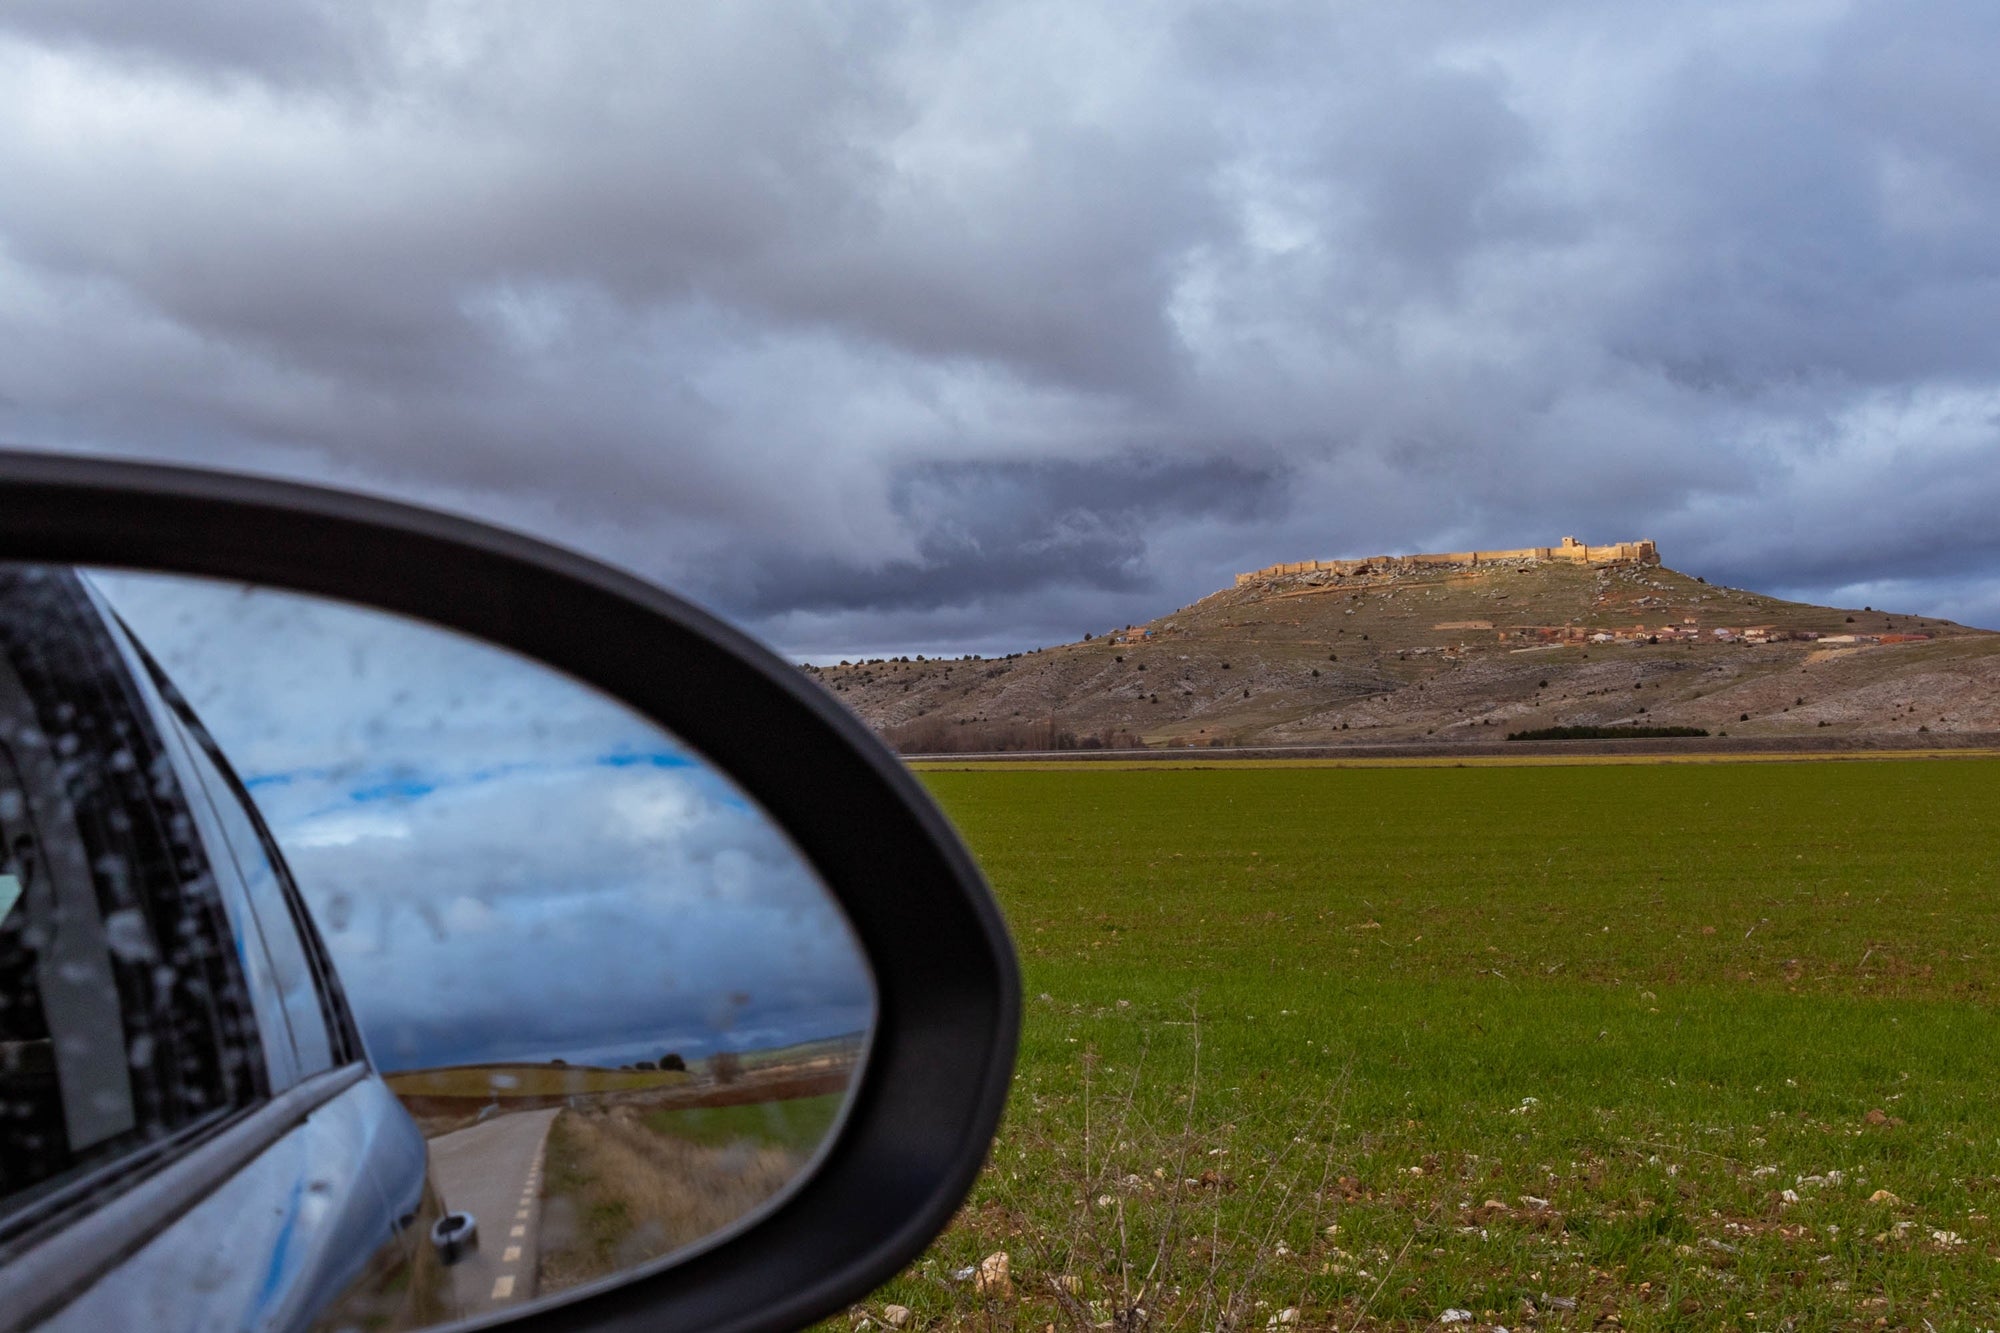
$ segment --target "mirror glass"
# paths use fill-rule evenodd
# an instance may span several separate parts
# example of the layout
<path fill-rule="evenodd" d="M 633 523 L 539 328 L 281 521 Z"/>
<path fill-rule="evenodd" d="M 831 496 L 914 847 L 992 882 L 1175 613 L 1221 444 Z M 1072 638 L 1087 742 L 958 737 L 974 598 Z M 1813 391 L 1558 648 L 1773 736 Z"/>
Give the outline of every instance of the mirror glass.
<path fill-rule="evenodd" d="M 0 1260 L 135 1205 L 134 1179 L 189 1191 L 177 1220 L 147 1230 L 78 1297 L 40 1317 L 76 1327 L 136 1327 L 158 1322 L 410 1329 L 512 1307 L 658 1262 L 739 1225 L 800 1180 L 837 1128 L 875 1021 L 874 987 L 862 952 L 832 898 L 774 821 L 702 757 L 623 705 L 542 665 L 431 625 L 299 594 L 184 577 L 0 565 Z M 220 1141 L 237 1149 L 230 1173 L 189 1184 L 170 1169 Z"/>

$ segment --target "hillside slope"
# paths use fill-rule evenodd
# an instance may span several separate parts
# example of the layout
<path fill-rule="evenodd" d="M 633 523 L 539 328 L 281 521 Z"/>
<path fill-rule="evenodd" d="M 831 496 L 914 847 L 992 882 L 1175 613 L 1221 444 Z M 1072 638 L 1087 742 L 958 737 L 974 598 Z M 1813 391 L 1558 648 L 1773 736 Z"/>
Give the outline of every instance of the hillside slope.
<path fill-rule="evenodd" d="M 1928 617 L 1801 604 L 1714 585 L 1653 563 L 1586 564 L 1528 559 L 1494 563 L 1360 566 L 1360 572 L 1265 572 L 1139 627 L 999 659 L 881 660 L 806 670 L 906 752 L 1045 747 L 1051 744 L 1241 745 L 1491 741 L 1512 731 L 1561 725 L 1693 726 L 1744 737 L 2000 732 L 2000 635 Z"/>

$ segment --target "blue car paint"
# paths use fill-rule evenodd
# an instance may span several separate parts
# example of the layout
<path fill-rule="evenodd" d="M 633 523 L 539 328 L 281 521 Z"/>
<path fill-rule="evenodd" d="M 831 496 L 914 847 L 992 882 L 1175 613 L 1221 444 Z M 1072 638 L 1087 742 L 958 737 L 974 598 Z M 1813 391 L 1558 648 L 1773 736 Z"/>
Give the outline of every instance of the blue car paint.
<path fill-rule="evenodd" d="M 275 1333 L 305 1328 L 352 1284 L 381 1246 L 398 1243 L 402 1224 L 420 1206 L 427 1155 L 422 1135 L 380 1078 L 371 1076 L 323 1105 L 113 1271 L 52 1317 L 43 1327 L 63 1333 L 94 1333 L 118 1329 L 178 1330 L 187 1333 Z"/>

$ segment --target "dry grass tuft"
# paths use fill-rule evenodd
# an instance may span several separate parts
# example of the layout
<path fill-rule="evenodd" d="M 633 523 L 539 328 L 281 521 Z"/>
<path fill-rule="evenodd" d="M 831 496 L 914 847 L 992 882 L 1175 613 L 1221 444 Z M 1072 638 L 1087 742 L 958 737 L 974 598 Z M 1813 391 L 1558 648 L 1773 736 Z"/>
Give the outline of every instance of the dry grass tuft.
<path fill-rule="evenodd" d="M 889 1288 L 924 1327 L 1057 1330 L 1121 1333 L 1259 1329 L 1307 1303 L 1311 1268 L 1337 1252 L 1326 1231 L 1342 1214 L 1336 1148 L 1349 1082 L 1343 1069 L 1262 1109 L 1259 1119 L 1281 1125 L 1220 1120 L 1211 1105 L 1203 1061 L 1201 1016 L 1190 1011 L 1164 1060 L 1147 1038 L 1131 1064 L 1116 1069 L 1089 1047 L 1076 1058 L 1074 1094 L 1032 1092 L 1015 1108 L 976 1195 L 933 1254 Z M 1004 1244 L 1014 1281 L 1005 1298 L 978 1283 L 970 1253 Z M 883 1322 L 864 1305 L 849 1313 L 854 1325 Z M 1277 1142 L 1253 1157 L 1244 1150 L 1260 1138 Z M 1364 1317 L 1373 1295 L 1363 1291 L 1352 1304 Z M 1398 1256 L 1379 1272 L 1384 1282 L 1401 1268 Z"/>
<path fill-rule="evenodd" d="M 790 1150 L 741 1141 L 719 1146 L 701 1145 L 648 1129 L 630 1107 L 563 1112 L 552 1127 L 548 1146 L 540 1275 L 540 1292 L 554 1292 L 643 1263 L 717 1232 L 762 1205 L 798 1173 L 805 1158 Z"/>

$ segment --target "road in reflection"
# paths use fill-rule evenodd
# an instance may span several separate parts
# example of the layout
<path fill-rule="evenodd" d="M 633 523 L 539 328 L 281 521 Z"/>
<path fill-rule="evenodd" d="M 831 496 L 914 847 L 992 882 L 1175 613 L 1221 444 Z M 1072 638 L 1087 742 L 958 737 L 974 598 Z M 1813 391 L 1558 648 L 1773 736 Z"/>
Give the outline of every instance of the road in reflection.
<path fill-rule="evenodd" d="M 673 1068 L 616 1068 L 560 1063 L 496 1063 L 402 1071 L 387 1078 L 430 1141 L 432 1176 L 446 1207 L 473 1212 L 480 1227 L 480 1248 L 452 1269 L 452 1288 L 459 1315 L 468 1315 L 546 1295 L 628 1270 L 722 1231 L 755 1211 L 797 1178 L 833 1130 L 859 1064 L 864 1039 L 858 1035 L 757 1052 L 722 1053 Z"/>

